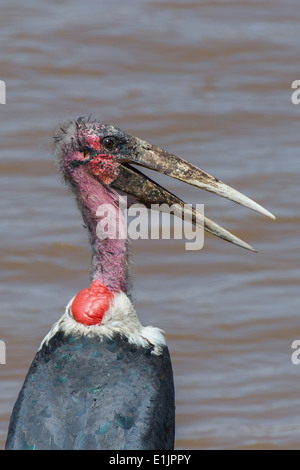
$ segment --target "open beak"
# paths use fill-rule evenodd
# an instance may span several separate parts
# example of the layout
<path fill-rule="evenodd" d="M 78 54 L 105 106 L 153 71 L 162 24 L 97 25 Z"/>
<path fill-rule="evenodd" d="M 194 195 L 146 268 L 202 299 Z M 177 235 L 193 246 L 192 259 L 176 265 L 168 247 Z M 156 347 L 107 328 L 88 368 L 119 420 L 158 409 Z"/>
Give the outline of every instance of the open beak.
<path fill-rule="evenodd" d="M 118 177 L 110 186 L 125 193 L 133 195 L 140 202 L 150 209 L 153 204 L 159 204 L 176 205 L 177 209 L 175 215 L 181 218 L 185 217 L 186 211 L 190 211 L 190 215 L 193 224 L 203 227 L 208 232 L 232 243 L 255 252 L 254 248 L 229 232 L 203 215 L 195 211 L 192 207 L 188 206 L 179 198 L 146 176 L 135 168 L 129 165 L 131 163 L 159 172 L 171 177 L 221 196 L 251 209 L 275 220 L 275 216 L 255 202 L 234 189 L 188 162 L 164 150 L 138 138 L 130 137 L 129 145 L 130 149 L 129 156 L 117 158 L 120 164 L 120 173 Z"/>

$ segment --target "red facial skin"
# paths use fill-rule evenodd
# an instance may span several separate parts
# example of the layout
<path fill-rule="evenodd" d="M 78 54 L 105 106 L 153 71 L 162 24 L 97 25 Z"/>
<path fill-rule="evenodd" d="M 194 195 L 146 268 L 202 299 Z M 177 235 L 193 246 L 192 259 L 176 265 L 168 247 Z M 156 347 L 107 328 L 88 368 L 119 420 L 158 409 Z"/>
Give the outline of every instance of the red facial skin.
<path fill-rule="evenodd" d="M 101 142 L 99 136 L 94 133 L 93 129 L 87 130 L 85 127 L 84 136 L 79 129 L 78 132 L 78 139 L 84 140 L 84 144 L 86 147 L 96 151 L 97 153 L 96 155 L 91 157 L 91 155 L 88 150 L 83 154 L 83 158 L 85 158 L 89 160 L 86 167 L 96 179 L 107 185 L 113 182 L 118 176 L 120 171 L 119 169 L 119 165 L 116 160 L 116 156 L 114 154 L 110 154 L 109 152 Z"/>
<path fill-rule="evenodd" d="M 113 302 L 114 295 L 107 287 L 106 285 L 96 279 L 90 287 L 82 290 L 76 295 L 71 308 L 73 316 L 76 321 L 85 325 L 93 325 L 100 324 L 105 314 L 110 307 L 112 300 Z"/>
<path fill-rule="evenodd" d="M 93 176 L 97 178 L 105 184 L 109 185 L 111 183 L 116 179 L 119 173 L 119 166 L 114 159 L 115 157 L 112 155 L 99 154 L 91 160 L 87 165 L 87 169 L 93 174 Z"/>

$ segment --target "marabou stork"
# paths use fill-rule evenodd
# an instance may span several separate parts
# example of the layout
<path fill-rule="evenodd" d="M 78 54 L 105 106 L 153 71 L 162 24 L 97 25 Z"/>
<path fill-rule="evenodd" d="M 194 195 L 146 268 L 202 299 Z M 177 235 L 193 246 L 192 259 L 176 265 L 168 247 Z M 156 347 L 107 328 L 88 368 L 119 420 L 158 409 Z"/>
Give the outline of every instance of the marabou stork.
<path fill-rule="evenodd" d="M 148 168 L 225 197 L 274 219 L 273 215 L 251 200 L 200 169 L 168 152 L 132 136 L 113 126 L 80 118 L 66 123 L 55 132 L 55 151 L 62 174 L 73 190 L 89 233 L 92 250 L 92 282 L 89 288 L 82 290 L 69 302 L 64 313 L 43 340 L 29 370 L 13 410 L 5 449 L 97 449 L 172 450 L 174 445 L 174 391 L 172 367 L 168 349 L 162 331 L 151 326 L 143 327 L 127 294 L 128 281 L 127 242 L 126 237 L 99 237 L 99 223 L 104 215 L 97 212 L 102 203 L 109 204 L 122 232 L 122 215 L 119 209 L 119 195 L 128 195 L 128 205 L 137 201 L 149 207 L 153 204 L 178 204 L 178 215 L 182 216 L 184 202 L 147 177 L 131 164 Z M 202 222 L 205 230 L 248 250 L 253 248 L 205 217 Z M 195 213 L 193 209 L 193 221 L 195 224 Z"/>

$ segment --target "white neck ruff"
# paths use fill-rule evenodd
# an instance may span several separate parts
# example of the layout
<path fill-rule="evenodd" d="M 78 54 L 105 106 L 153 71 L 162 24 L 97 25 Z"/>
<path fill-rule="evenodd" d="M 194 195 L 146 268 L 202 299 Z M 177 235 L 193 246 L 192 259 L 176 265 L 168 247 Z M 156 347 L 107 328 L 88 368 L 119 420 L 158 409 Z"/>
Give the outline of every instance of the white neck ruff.
<path fill-rule="evenodd" d="M 137 346 L 147 348 L 153 348 L 152 354 L 159 355 L 162 353 L 162 349 L 166 344 L 163 332 L 161 329 L 151 326 L 143 327 L 138 318 L 135 310 L 130 300 L 126 294 L 122 291 L 114 295 L 114 299 L 109 309 L 105 314 L 100 325 L 85 325 L 76 321 L 73 317 L 71 310 L 72 303 L 75 297 L 71 299 L 66 308 L 65 312 L 62 316 L 53 326 L 42 342 L 39 349 L 48 344 L 51 338 L 59 331 L 63 332 L 67 335 L 72 334 L 79 336 L 83 335 L 88 336 L 96 336 L 101 340 L 104 338 L 113 338 L 116 333 L 127 338 L 128 342 Z"/>

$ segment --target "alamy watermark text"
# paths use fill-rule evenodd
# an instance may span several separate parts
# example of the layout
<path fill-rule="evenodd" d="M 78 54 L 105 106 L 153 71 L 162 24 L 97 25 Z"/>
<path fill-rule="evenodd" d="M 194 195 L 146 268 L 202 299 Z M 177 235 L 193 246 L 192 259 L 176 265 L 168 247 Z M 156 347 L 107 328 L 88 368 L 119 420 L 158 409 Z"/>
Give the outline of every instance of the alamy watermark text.
<path fill-rule="evenodd" d="M 0 364 L 6 364 L 6 346 L 4 341 L 0 340 Z"/>
<path fill-rule="evenodd" d="M 118 209 L 113 204 L 100 204 L 97 209 L 96 216 L 98 220 L 96 231 L 97 236 L 100 240 L 109 239 L 125 239 L 129 238 L 133 240 L 142 239 L 179 239 L 186 238 L 185 250 L 199 250 L 203 248 L 204 242 L 204 204 L 196 204 L 196 210 L 187 204 L 175 204 L 171 205 L 163 204 L 152 204 L 150 212 L 146 206 L 139 204 L 134 204 L 127 208 L 127 198 L 123 197 L 119 199 Z M 173 220 L 173 227 L 170 221 Z"/>
<path fill-rule="evenodd" d="M 6 86 L 4 81 L 2 80 L 0 80 L 0 104 L 6 104 Z"/>

